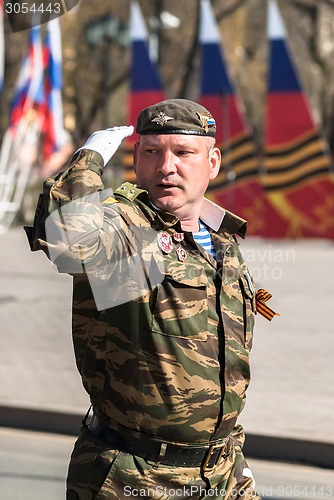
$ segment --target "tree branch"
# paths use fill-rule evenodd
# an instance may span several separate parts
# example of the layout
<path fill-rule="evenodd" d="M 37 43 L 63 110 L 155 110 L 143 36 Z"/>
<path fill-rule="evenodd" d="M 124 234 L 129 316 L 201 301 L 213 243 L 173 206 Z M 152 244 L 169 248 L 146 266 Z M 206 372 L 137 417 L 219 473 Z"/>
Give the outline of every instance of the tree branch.
<path fill-rule="evenodd" d="M 196 55 L 198 50 L 199 40 L 200 13 L 200 0 L 197 5 L 196 28 L 194 32 L 193 40 L 191 44 L 191 49 L 189 52 L 185 61 L 185 75 L 183 79 L 182 78 L 182 83 L 179 94 L 179 97 L 184 97 L 188 94 L 186 93 L 193 75 L 194 63 Z"/>

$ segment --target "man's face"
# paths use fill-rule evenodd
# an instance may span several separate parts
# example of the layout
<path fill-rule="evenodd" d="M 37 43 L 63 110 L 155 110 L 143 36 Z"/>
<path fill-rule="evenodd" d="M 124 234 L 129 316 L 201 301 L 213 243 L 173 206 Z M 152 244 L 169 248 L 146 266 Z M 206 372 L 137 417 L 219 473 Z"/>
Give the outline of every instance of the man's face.
<path fill-rule="evenodd" d="M 210 180 L 215 178 L 219 171 L 220 163 L 220 152 L 214 145 L 214 139 L 205 137 L 192 135 L 174 134 L 164 134 L 160 135 L 141 135 L 139 142 L 135 144 L 134 159 L 134 164 L 138 185 L 149 192 L 152 201 L 157 207 L 174 214 L 181 219 L 190 217 L 193 211 L 200 208 L 204 194 Z"/>

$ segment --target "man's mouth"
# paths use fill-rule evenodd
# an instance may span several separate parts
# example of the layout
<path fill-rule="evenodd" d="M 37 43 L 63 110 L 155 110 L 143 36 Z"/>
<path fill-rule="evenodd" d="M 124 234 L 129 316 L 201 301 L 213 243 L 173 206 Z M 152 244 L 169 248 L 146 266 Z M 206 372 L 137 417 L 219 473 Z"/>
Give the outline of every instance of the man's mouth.
<path fill-rule="evenodd" d="M 170 182 L 166 182 L 162 181 L 162 182 L 158 184 L 159 187 L 166 188 L 166 189 L 171 188 L 175 188 L 179 187 L 175 184 Z"/>

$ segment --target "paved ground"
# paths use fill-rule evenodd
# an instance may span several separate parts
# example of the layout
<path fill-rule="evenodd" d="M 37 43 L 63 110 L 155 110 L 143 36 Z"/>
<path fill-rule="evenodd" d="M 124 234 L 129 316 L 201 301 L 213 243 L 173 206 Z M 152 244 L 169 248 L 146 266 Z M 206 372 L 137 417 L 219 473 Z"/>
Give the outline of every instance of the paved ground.
<path fill-rule="evenodd" d="M 334 307 L 334 243 L 326 241 L 268 241 L 253 238 L 242 243 L 243 253 L 254 275 L 257 287 L 267 288 L 273 295 L 270 305 L 281 314 L 270 323 L 258 316 L 252 355 L 252 383 L 248 393 L 248 402 L 240 420 L 250 437 L 249 443 L 260 451 L 259 441 L 278 458 L 292 458 L 291 453 L 301 445 L 300 454 L 329 455 L 323 465 L 334 467 L 334 375 L 333 364 L 334 338 L 332 314 Z M 89 404 L 75 367 L 70 332 L 71 278 L 57 274 L 42 253 L 30 253 L 22 228 L 15 228 L 5 235 L 0 235 L 0 322 L 1 326 L 0 349 L 0 425 L 7 425 L 10 418 L 18 426 L 20 418 L 28 418 L 25 409 L 36 410 L 33 419 L 39 414 L 49 420 L 50 415 L 39 411 L 60 412 L 56 416 L 81 417 Z"/>

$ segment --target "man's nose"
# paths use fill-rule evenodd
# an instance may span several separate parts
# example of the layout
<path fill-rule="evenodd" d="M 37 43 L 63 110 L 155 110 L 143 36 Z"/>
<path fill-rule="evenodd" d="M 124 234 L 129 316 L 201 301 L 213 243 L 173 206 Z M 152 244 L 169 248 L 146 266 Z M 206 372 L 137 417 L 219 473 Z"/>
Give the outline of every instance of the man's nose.
<path fill-rule="evenodd" d="M 175 158 L 171 151 L 163 152 L 160 159 L 159 170 L 165 175 L 166 175 L 177 172 L 176 171 Z"/>

